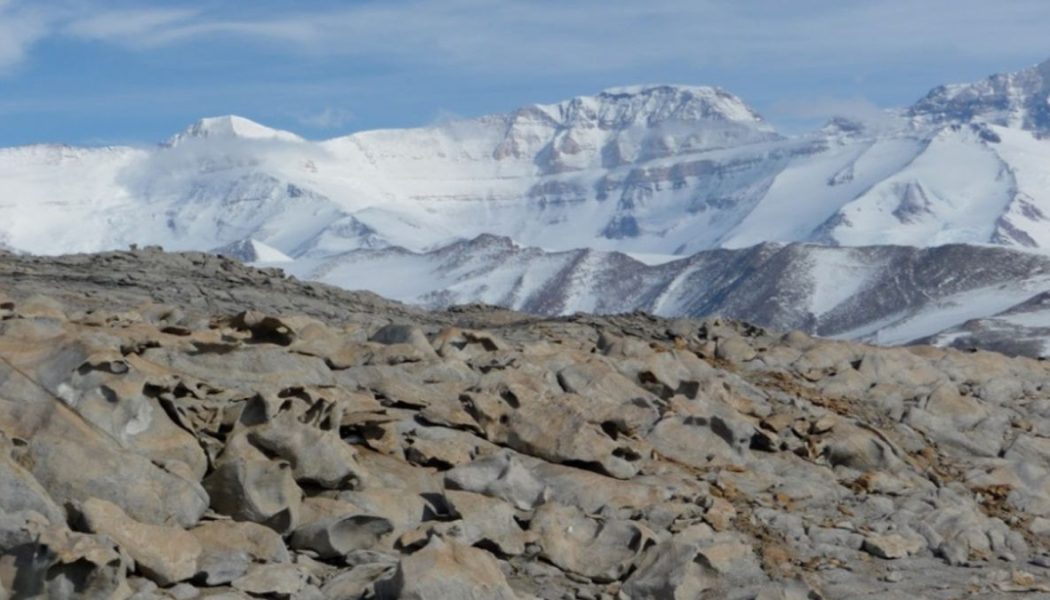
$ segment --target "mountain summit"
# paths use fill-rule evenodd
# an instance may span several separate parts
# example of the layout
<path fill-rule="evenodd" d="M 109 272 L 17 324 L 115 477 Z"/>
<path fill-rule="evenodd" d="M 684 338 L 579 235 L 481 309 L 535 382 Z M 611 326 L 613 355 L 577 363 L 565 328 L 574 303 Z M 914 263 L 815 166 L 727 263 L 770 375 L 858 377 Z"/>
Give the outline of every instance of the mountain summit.
<path fill-rule="evenodd" d="M 580 96 L 556 104 L 527 106 L 502 117 L 487 117 L 481 121 L 497 120 L 506 122 L 506 133 L 492 153 L 495 158 L 539 159 L 537 163 L 546 173 L 557 173 L 595 167 L 607 168 L 677 154 L 771 140 L 780 138 L 757 112 L 738 97 L 718 88 L 668 85 L 647 85 L 609 89 L 592 96 Z"/>
<path fill-rule="evenodd" d="M 169 140 L 168 144 L 174 146 L 190 139 L 230 139 L 277 140 L 297 142 L 304 141 L 301 137 L 291 132 L 275 129 L 265 126 L 246 118 L 234 115 L 219 116 L 203 118 Z"/>
<path fill-rule="evenodd" d="M 550 106 L 538 106 L 542 110 L 557 110 L 560 114 L 558 120 L 565 125 L 592 123 L 606 129 L 621 129 L 638 125 L 652 126 L 667 122 L 720 122 L 743 124 L 767 131 L 773 131 L 757 112 L 738 97 L 722 89 L 715 87 L 658 84 L 609 88 L 593 96 L 583 96 Z"/>
<path fill-rule="evenodd" d="M 1022 128 L 1044 135 L 1050 133 L 1050 59 L 1039 64 L 1017 72 L 993 75 L 979 82 L 967 84 L 954 84 L 937 87 L 912 107 L 911 114 L 941 122 L 979 120 L 996 125 Z"/>

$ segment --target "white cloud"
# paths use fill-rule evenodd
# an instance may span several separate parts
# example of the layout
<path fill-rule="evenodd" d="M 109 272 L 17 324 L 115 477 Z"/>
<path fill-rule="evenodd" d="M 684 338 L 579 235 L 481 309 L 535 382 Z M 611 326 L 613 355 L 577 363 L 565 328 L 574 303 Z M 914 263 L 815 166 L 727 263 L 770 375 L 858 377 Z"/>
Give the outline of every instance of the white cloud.
<path fill-rule="evenodd" d="M 63 33 L 76 37 L 113 42 L 130 41 L 140 42 L 167 36 L 172 29 L 187 25 L 197 15 L 199 11 L 174 9 L 133 9 L 129 10 L 103 12 L 73 19 L 63 28 Z"/>
<path fill-rule="evenodd" d="M 314 113 L 300 115 L 295 118 L 305 126 L 317 129 L 336 129 L 341 128 L 351 122 L 354 116 L 351 111 L 343 109 L 328 107 Z"/>
<path fill-rule="evenodd" d="M 419 64 L 505 72 L 558 73 L 621 69 L 673 62 L 696 67 L 762 64 L 811 67 L 898 60 L 903 56 L 1012 57 L 1045 49 L 1045 32 L 1050 26 L 1050 15 L 1044 0 L 923 0 L 799 0 L 788 4 L 777 0 L 655 0 L 645 4 L 620 0 L 580 0 L 572 2 L 490 0 L 392 0 L 324 8 L 309 7 L 246 17 L 172 10 L 101 11 L 69 26 L 71 33 L 145 48 L 216 36 L 270 40 L 305 53 L 340 56 L 373 56 Z"/>
<path fill-rule="evenodd" d="M 47 35 L 51 18 L 47 12 L 31 6 L 25 3 L 11 0 L 0 0 L 0 73 L 6 73 L 24 61 L 31 46 Z"/>
<path fill-rule="evenodd" d="M 0 0 L 0 68 L 19 64 L 34 43 L 51 35 L 96 40 L 144 50 L 216 38 L 266 41 L 268 52 L 351 58 L 373 58 L 425 68 L 462 69 L 511 77 L 617 71 L 673 65 L 680 69 L 755 67 L 794 69 L 906 63 L 906 58 L 998 61 L 1008 65 L 1017 59 L 1047 52 L 1045 41 L 1050 19 L 1045 0 L 793 0 L 651 0 L 645 3 L 623 0 L 577 0 L 571 3 L 548 0 L 391 0 L 363 3 L 306 2 L 276 4 L 295 8 L 267 9 L 253 3 L 236 3 L 233 8 L 207 10 L 198 8 L 141 8 L 141 3 L 88 0 L 50 0 L 46 13 L 41 2 Z"/>
<path fill-rule="evenodd" d="M 845 117 L 872 124 L 890 121 L 892 117 L 885 109 L 864 98 L 857 97 L 841 98 L 821 96 L 822 97 L 791 99 L 775 102 L 771 107 L 771 115 L 799 119 L 827 119 L 833 117 Z"/>

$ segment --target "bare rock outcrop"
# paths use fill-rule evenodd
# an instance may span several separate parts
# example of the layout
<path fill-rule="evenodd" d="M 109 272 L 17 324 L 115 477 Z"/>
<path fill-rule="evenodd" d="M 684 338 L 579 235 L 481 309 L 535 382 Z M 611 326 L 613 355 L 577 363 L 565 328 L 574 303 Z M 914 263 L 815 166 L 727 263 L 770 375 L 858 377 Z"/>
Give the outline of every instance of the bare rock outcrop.
<path fill-rule="evenodd" d="M 774 332 L 720 319 L 664 321 L 642 314 L 541 319 L 476 305 L 434 314 L 193 254 L 170 255 L 151 250 L 89 257 L 21 260 L 8 272 L 0 315 L 0 598 L 486 598 L 694 599 L 1039 597 L 1050 589 L 1050 366 L 1035 360 L 921 347 L 889 349 Z"/>

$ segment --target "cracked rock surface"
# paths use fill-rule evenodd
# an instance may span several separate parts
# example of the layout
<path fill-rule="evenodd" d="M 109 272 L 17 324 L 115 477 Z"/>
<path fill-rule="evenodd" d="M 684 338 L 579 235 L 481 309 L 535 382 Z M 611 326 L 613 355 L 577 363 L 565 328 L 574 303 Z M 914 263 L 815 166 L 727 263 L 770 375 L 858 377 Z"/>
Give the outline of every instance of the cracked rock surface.
<path fill-rule="evenodd" d="M 921 347 L 887 349 L 770 331 L 720 319 L 667 321 L 640 314 L 543 319 L 478 305 L 430 313 L 368 295 L 308 284 L 203 253 L 170 254 L 150 250 L 52 258 L 0 256 L 0 598 L 126 598 L 701 599 L 1050 597 L 1050 369 L 1043 361 Z"/>

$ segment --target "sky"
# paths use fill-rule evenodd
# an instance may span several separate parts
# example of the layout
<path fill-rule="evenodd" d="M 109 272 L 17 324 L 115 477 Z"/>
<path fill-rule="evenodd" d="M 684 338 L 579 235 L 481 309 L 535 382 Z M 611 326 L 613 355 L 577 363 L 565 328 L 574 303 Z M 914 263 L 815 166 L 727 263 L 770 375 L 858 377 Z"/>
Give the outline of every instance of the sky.
<path fill-rule="evenodd" d="M 0 0 L 0 146 L 47 142 L 83 145 L 150 144 L 162 141 L 205 116 L 236 114 L 316 140 L 368 129 L 425 125 L 452 118 L 503 112 L 528 104 L 554 102 L 612 87 L 641 83 L 673 83 L 720 86 L 742 97 L 782 131 L 795 134 L 836 115 L 863 116 L 881 107 L 907 106 L 938 84 L 978 80 L 992 73 L 1017 70 L 1050 58 L 1050 4 L 1045 0 L 457 0 L 240 0 L 234 1 Z"/>

